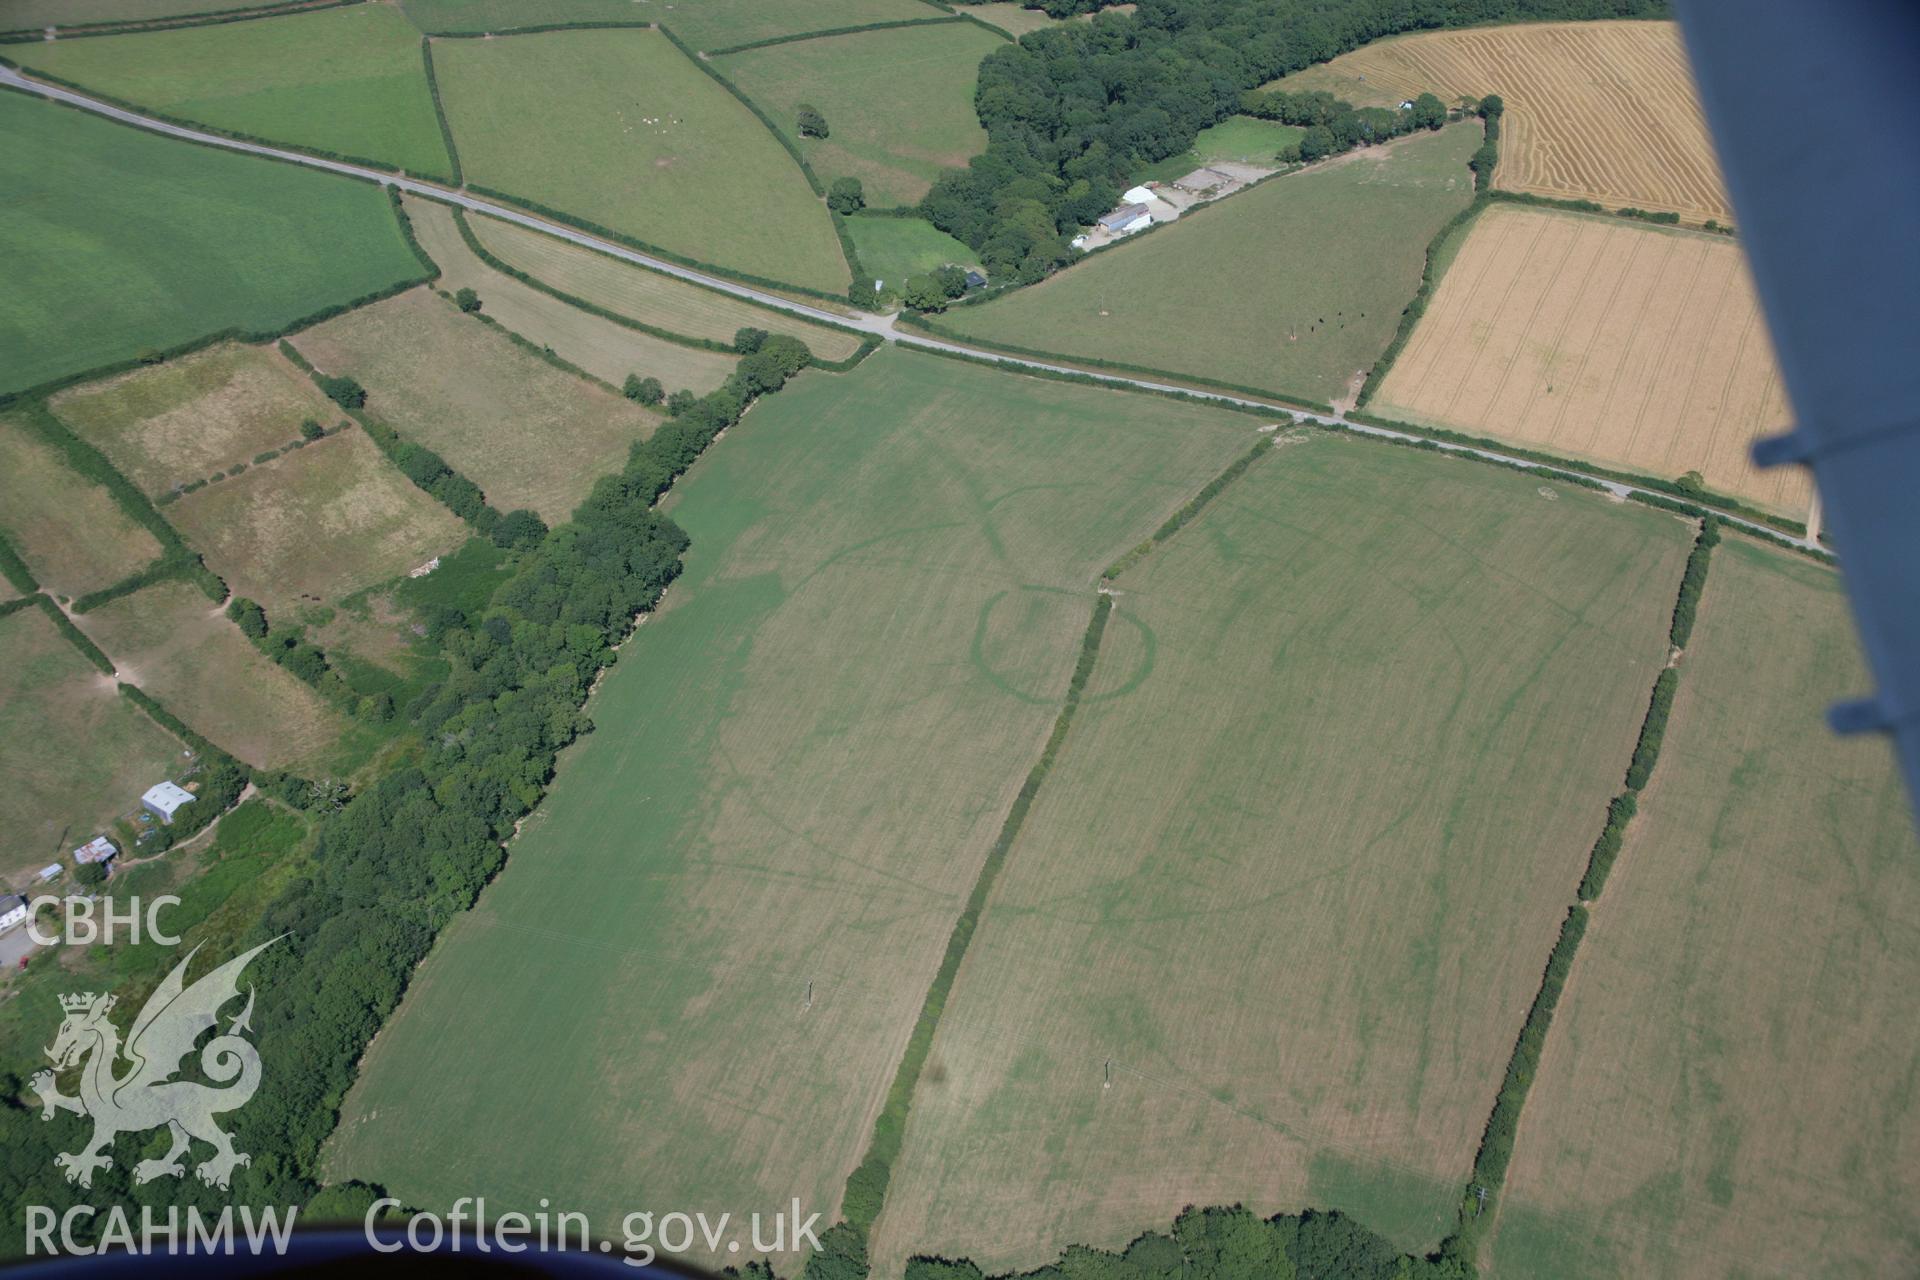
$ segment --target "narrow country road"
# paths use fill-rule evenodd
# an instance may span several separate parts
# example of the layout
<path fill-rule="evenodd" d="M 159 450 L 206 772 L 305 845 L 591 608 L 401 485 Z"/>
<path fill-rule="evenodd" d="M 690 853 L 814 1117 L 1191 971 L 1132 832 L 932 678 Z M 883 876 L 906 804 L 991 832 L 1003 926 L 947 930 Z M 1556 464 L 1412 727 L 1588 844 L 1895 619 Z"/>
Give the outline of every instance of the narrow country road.
<path fill-rule="evenodd" d="M 1582 476 L 1619 498 L 1638 493 L 1664 498 L 1668 495 L 1582 472 L 1572 464 L 1544 464 L 1486 449 L 1451 443 L 1353 421 L 1342 414 L 1322 415 L 1259 400 L 1008 355 L 897 329 L 893 317 L 857 311 L 850 315 L 833 312 L 659 258 L 565 225 L 442 185 L 294 151 L 236 139 L 149 117 L 59 86 L 40 82 L 0 65 L 0 84 L 43 96 L 137 128 L 229 150 L 268 157 L 370 181 L 512 222 L 635 264 L 803 318 L 854 329 L 902 346 L 955 353 L 1012 367 L 1068 374 L 1137 389 L 1174 393 L 1280 413 L 1382 439 L 1419 444 L 1437 444 L 1441 451 L 1492 461 L 1528 470 L 1554 470 Z M 1811 550 L 1819 550 L 1816 527 L 1800 538 L 1735 515 L 1717 512 L 1725 522 Z"/>

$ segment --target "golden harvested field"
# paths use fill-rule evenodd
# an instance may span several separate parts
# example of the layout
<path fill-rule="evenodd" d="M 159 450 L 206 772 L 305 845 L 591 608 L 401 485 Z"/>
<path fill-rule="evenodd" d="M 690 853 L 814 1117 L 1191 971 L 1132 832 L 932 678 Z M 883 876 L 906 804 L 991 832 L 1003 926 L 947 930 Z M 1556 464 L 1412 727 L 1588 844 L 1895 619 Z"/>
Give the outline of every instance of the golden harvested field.
<path fill-rule="evenodd" d="M 722 293 L 641 268 L 572 243 L 496 219 L 469 215 L 469 225 L 485 248 L 501 261 L 559 290 L 636 321 L 687 336 L 730 342 L 738 328 L 755 327 L 800 338 L 818 358 L 831 362 L 847 359 L 858 349 L 861 340 L 858 334 L 826 327 L 761 308 Z"/>
<path fill-rule="evenodd" d="M 309 687 L 258 651 L 212 601 L 190 584 L 168 581 L 97 608 L 77 620 L 85 632 L 113 659 L 121 680 L 145 690 L 193 728 L 239 759 L 263 768 L 323 768 L 350 725 Z"/>
<path fill-rule="evenodd" d="M 1729 536 L 1715 551 L 1657 767 L 1577 956 L 1523 1114 L 1489 1257 L 1499 1280 L 1541 1277 L 1913 1276 L 1920 1273 L 1920 1027 L 1912 1013 L 1920 982 L 1920 848 L 1887 741 L 1877 734 L 1837 740 L 1822 723 L 1826 704 L 1867 686 L 1840 580 L 1830 569 Z"/>
<path fill-rule="evenodd" d="M 1559 453 L 1671 479 L 1698 469 L 1711 487 L 1796 517 L 1804 515 L 1812 490 L 1802 468 L 1757 469 L 1748 458 L 1752 440 L 1790 426 L 1791 414 L 1741 248 L 1720 237 L 1609 218 L 1495 204 L 1479 216 L 1370 408 L 1385 416 L 1507 438 Z"/>
<path fill-rule="evenodd" d="M 476 256 L 460 234 L 450 206 L 410 197 L 404 203 L 420 243 L 444 272 L 438 287 L 450 292 L 469 286 L 480 296 L 483 313 L 517 334 L 552 351 L 612 385 L 621 385 L 629 374 L 658 377 L 668 391 L 686 388 L 700 396 L 720 386 L 736 365 L 736 357 L 670 342 L 620 325 L 569 304 L 498 271 Z"/>
<path fill-rule="evenodd" d="M 332 425 L 341 416 L 303 373 L 272 348 L 226 344 L 181 358 L 60 393 L 49 401 L 58 418 L 103 452 L 121 473 L 150 495 L 157 495 L 298 439 L 304 418 Z"/>
<path fill-rule="evenodd" d="M 1428 90 L 1448 100 L 1497 92 L 1506 104 L 1496 185 L 1511 190 L 1675 213 L 1691 221 L 1731 221 L 1731 211 L 1676 25 L 1661 20 L 1531 24 L 1424 33 L 1377 42 L 1271 85 L 1291 91 L 1325 89 L 1360 105 L 1390 105 Z"/>
<path fill-rule="evenodd" d="M 368 389 L 367 413 L 435 452 L 481 488 L 496 509 L 531 508 L 552 524 L 566 518 L 599 477 L 620 469 L 633 441 L 652 433 L 660 416 L 542 360 L 423 288 L 331 320 L 294 338 L 297 348 L 322 370 L 354 376 Z"/>
<path fill-rule="evenodd" d="M 169 519 L 235 594 L 260 601 L 273 616 L 305 604 L 331 603 L 364 587 L 393 578 L 463 543 L 468 528 L 443 506 L 408 481 L 357 426 L 198 491 L 165 508 Z"/>
<path fill-rule="evenodd" d="M 182 745 L 118 692 L 114 681 L 98 671 L 36 606 L 0 619 L 0 778 L 0 874 L 14 883 L 101 831 L 114 817 L 136 806 L 141 792 L 171 774 L 178 764 Z"/>
<path fill-rule="evenodd" d="M 44 588 L 72 598 L 111 585 L 147 565 L 161 553 L 158 540 L 124 513 L 106 489 L 75 472 L 57 450 L 34 433 L 22 415 L 44 410 L 31 405 L 0 421 L 0 530 Z"/>

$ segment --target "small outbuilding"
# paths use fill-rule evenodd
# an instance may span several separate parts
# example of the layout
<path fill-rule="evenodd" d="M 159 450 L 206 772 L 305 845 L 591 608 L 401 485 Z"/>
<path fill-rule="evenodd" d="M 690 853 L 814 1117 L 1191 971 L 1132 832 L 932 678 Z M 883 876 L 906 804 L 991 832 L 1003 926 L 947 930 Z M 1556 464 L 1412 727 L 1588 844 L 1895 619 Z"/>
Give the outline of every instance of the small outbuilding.
<path fill-rule="evenodd" d="M 42 868 L 38 874 L 38 882 L 43 883 L 49 882 L 59 877 L 64 869 L 60 863 L 54 863 Z"/>
<path fill-rule="evenodd" d="M 1125 235 L 1151 224 L 1151 215 L 1147 205 L 1143 203 L 1126 204 L 1099 219 L 1100 225 L 1112 234 Z"/>
<path fill-rule="evenodd" d="M 1154 192 L 1148 187 L 1144 185 L 1138 185 L 1126 191 L 1121 198 L 1124 203 L 1132 204 L 1136 203 L 1145 204 L 1156 198 Z"/>
<path fill-rule="evenodd" d="M 119 851 L 106 837 L 100 836 L 72 850 L 72 855 L 77 863 L 103 863 L 115 857 Z"/>
<path fill-rule="evenodd" d="M 28 904 L 27 899 L 19 895 L 0 896 L 0 931 L 6 931 L 24 922 L 28 915 Z"/>
<path fill-rule="evenodd" d="M 148 789 L 141 798 L 142 807 L 165 823 L 171 823 L 176 812 L 183 806 L 193 801 L 195 797 L 189 792 L 170 781 L 163 781 Z"/>
<path fill-rule="evenodd" d="M 977 270 L 968 270 L 965 275 L 965 282 L 969 290 L 984 286 L 987 282 L 987 278 Z"/>

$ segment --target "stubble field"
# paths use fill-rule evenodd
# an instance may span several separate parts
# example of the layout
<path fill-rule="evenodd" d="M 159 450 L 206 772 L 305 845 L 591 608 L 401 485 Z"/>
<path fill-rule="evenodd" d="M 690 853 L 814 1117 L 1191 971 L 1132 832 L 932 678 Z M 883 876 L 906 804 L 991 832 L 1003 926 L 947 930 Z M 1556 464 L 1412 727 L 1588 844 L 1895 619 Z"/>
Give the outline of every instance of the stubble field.
<path fill-rule="evenodd" d="M 1731 220 L 1731 211 L 1676 25 L 1661 20 L 1541 23 L 1424 33 L 1379 41 L 1268 86 L 1297 91 L 1324 89 L 1359 105 L 1392 105 L 1426 91 L 1448 100 L 1497 92 L 1506 104 L 1497 187 L 1543 195 L 1678 213 L 1688 221 Z"/>
<path fill-rule="evenodd" d="M 515 843 L 507 869 L 442 939 L 368 1057 L 331 1150 L 334 1175 L 373 1178 L 420 1205 L 483 1189 L 503 1209 L 552 1195 L 601 1216 L 639 1204 L 696 1204 L 737 1213 L 799 1200 L 831 1221 L 845 1176 L 858 1160 L 951 928 L 1002 820 L 1054 719 L 1093 606 L 1095 575 L 1252 442 L 1254 420 L 1164 401 L 1026 379 L 889 349 L 844 376 L 811 373 L 753 410 L 676 487 L 671 513 L 693 538 L 686 574 L 625 649 L 588 710 L 601 728 L 563 762 L 553 793 Z"/>
<path fill-rule="evenodd" d="M 1830 570 L 1729 537 L 1716 549 L 1658 766 L 1579 953 L 1519 1129 L 1490 1259 L 1496 1277 L 1696 1277 L 1774 1274 L 1834 1276 L 1914 1275 L 1920 1265 L 1920 1109 L 1912 1092 L 1920 1042 L 1910 1003 L 1920 980 L 1920 848 L 1886 740 L 1875 736 L 1836 740 L 1822 727 L 1824 707 L 1867 683 L 1839 580 Z"/>
<path fill-rule="evenodd" d="M 1089 694 L 988 904 L 932 1046 L 875 1244 L 880 1276 L 895 1276 L 908 1253 L 968 1254 L 990 1271 L 1041 1264 L 1070 1242 L 1115 1249 L 1191 1204 L 1245 1204 L 1261 1214 L 1337 1205 L 1406 1250 L 1430 1250 L 1447 1231 L 1504 1067 L 1601 812 L 1624 767 L 1665 649 L 1666 622 L 1688 543 L 1682 523 L 1524 476 L 1374 445 L 1320 437 L 1279 446 L 1139 567 L 1124 575 Z"/>
<path fill-rule="evenodd" d="M 366 414 L 436 452 L 484 491 L 490 504 L 502 511 L 528 507 L 552 524 L 564 519 L 600 477 L 619 470 L 633 441 L 650 434 L 662 419 L 655 413 L 546 362 L 426 290 L 417 290 L 334 319 L 296 336 L 294 345 L 320 370 L 355 377 L 368 391 Z"/>
<path fill-rule="evenodd" d="M 1748 453 L 1753 440 L 1789 427 L 1791 413 L 1741 248 L 1719 237 L 1656 228 L 1595 216 L 1495 205 L 1477 217 L 1421 320 L 1369 407 L 1382 415 L 1520 441 L 1559 453 L 1670 479 L 1698 469 L 1710 486 L 1793 516 L 1804 515 L 1812 487 L 1801 468 L 1755 468 Z"/>
<path fill-rule="evenodd" d="M 1097 254 L 1041 283 L 978 306 L 952 308 L 940 319 L 944 329 L 982 341 L 1127 364 L 1323 402 L 1340 398 L 1389 344 L 1403 309 L 1419 287 L 1427 241 L 1471 198 L 1472 177 L 1465 163 L 1480 139 L 1473 125 L 1460 125 L 1357 152 L 1315 169 L 1271 181 Z"/>

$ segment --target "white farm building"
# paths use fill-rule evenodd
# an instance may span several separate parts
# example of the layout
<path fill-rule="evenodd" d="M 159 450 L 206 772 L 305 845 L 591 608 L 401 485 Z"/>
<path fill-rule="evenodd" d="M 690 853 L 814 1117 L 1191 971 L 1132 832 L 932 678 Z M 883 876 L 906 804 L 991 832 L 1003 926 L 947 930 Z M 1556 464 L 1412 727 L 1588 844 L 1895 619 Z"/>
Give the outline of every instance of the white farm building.
<path fill-rule="evenodd" d="M 195 799 L 194 795 L 170 781 L 163 781 L 148 789 L 141 798 L 142 807 L 169 825 L 179 808 Z"/>

